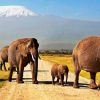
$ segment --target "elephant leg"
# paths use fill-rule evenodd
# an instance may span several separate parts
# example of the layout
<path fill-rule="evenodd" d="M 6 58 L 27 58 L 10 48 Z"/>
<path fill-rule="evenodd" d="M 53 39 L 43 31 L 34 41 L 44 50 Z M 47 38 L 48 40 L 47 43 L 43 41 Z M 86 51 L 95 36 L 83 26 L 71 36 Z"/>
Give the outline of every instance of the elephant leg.
<path fill-rule="evenodd" d="M 3 63 L 4 65 L 4 70 L 7 71 L 5 64 L 5 62 Z"/>
<path fill-rule="evenodd" d="M 25 83 L 23 82 L 23 71 L 24 71 L 24 66 L 23 66 L 23 58 L 21 57 L 19 62 L 19 66 L 17 66 L 17 69 L 18 69 L 17 72 L 18 72 L 18 77 L 17 77 L 17 81 L 18 83 Z M 18 71 L 18 70 L 20 70 Z M 19 68 L 18 68 L 19 67 Z"/>
<path fill-rule="evenodd" d="M 79 88 L 79 75 L 81 70 L 77 68 L 75 70 L 75 81 L 73 85 L 74 88 Z"/>
<path fill-rule="evenodd" d="M 10 83 L 12 81 L 13 69 L 13 67 L 10 67 L 10 71 L 8 79 Z"/>
<path fill-rule="evenodd" d="M 21 66 L 20 65 L 18 74 L 18 78 L 17 82 L 20 83 L 24 83 L 23 80 L 23 74 L 24 68 L 25 67 Z"/>
<path fill-rule="evenodd" d="M 61 74 L 61 85 L 64 86 L 64 74 Z"/>
<path fill-rule="evenodd" d="M 59 77 L 57 77 L 57 84 L 59 84 Z"/>
<path fill-rule="evenodd" d="M 34 73 L 35 79 L 34 83 L 37 84 L 38 82 L 37 78 L 38 74 L 38 53 L 37 56 L 34 66 L 34 70 L 35 68 Z"/>
<path fill-rule="evenodd" d="M 97 87 L 95 80 L 96 74 L 95 72 L 90 72 L 91 82 L 90 80 L 90 85 L 88 87 L 91 89 L 96 89 Z"/>
<path fill-rule="evenodd" d="M 19 67 L 17 67 L 17 73 L 16 82 L 18 82 L 19 72 Z"/>
<path fill-rule="evenodd" d="M 0 70 L 2 70 L 2 63 L 0 63 Z"/>
<path fill-rule="evenodd" d="M 68 77 L 68 73 L 66 73 L 66 80 L 65 84 L 67 84 Z"/>
<path fill-rule="evenodd" d="M 36 70 L 34 66 L 36 65 L 32 62 L 30 62 L 30 66 L 32 74 L 32 83 L 34 84 L 38 84 L 38 81 L 36 80 L 36 76 L 34 75 L 38 72 L 35 73 Z"/>
<path fill-rule="evenodd" d="M 38 52 L 37 50 L 36 57 L 34 63 L 33 70 L 34 68 L 33 72 L 33 76 L 34 80 L 33 82 L 34 84 L 38 84 L 37 75 L 38 77 L 38 55 L 39 57 Z"/>
<path fill-rule="evenodd" d="M 55 80 L 54 82 L 55 78 L 52 74 L 52 83 L 54 86 L 55 82 Z"/>

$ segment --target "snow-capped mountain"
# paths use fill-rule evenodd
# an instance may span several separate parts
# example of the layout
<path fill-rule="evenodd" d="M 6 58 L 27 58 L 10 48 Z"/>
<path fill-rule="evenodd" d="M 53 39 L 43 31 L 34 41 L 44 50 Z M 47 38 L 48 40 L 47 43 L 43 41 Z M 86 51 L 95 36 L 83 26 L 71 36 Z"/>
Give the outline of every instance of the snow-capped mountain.
<path fill-rule="evenodd" d="M 14 17 L 12 16 L 16 17 L 27 16 L 35 16 L 39 15 L 35 13 L 23 6 L 0 6 L 0 17 Z"/>

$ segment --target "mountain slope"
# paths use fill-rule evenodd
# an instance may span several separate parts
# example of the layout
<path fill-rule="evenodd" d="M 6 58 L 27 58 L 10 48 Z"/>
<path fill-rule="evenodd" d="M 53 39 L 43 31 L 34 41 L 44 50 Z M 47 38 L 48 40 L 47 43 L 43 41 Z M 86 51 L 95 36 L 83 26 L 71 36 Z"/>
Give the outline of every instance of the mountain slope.
<path fill-rule="evenodd" d="M 7 17 L 14 16 L 18 17 L 23 16 L 36 16 L 39 15 L 27 9 L 26 7 L 22 6 L 0 6 L 0 17 Z"/>

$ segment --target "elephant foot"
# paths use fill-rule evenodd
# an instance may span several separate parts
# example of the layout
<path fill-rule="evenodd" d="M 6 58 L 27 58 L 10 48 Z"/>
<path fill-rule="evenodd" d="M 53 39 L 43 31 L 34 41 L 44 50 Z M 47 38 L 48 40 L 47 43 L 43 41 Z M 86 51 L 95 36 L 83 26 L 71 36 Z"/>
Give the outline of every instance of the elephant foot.
<path fill-rule="evenodd" d="M 8 69 L 9 72 L 10 68 L 10 66 Z"/>
<path fill-rule="evenodd" d="M 100 90 L 100 84 L 99 82 L 98 87 Z"/>
<path fill-rule="evenodd" d="M 68 82 L 65 82 L 66 86 Z"/>
<path fill-rule="evenodd" d="M 65 86 L 69 85 L 67 84 L 69 83 L 65 83 Z"/>
<path fill-rule="evenodd" d="M 61 86 L 64 86 L 64 83 L 61 83 Z"/>
<path fill-rule="evenodd" d="M 35 84 L 38 84 L 38 81 L 34 81 L 31 83 Z"/>
<path fill-rule="evenodd" d="M 16 67 L 15 67 L 13 69 L 16 73 Z"/>
<path fill-rule="evenodd" d="M 17 81 L 17 83 L 24 83 L 24 81 Z"/>
<path fill-rule="evenodd" d="M 54 81 L 53 83 L 52 81 L 52 85 L 55 85 Z"/>
<path fill-rule="evenodd" d="M 7 81 L 12 82 L 12 80 L 9 80 Z"/>
<path fill-rule="evenodd" d="M 92 84 L 88 85 L 88 88 L 93 89 L 97 89 L 99 87 L 95 84 L 97 83 L 90 83 Z"/>
<path fill-rule="evenodd" d="M 73 84 L 73 88 L 79 88 L 79 85 L 75 83 Z"/>
<path fill-rule="evenodd" d="M 12 82 L 12 79 L 8 79 L 9 82 Z"/>
<path fill-rule="evenodd" d="M 61 83 L 57 82 L 57 85 L 61 85 Z"/>
<path fill-rule="evenodd" d="M 62 87 L 64 87 L 64 84 L 61 84 Z"/>

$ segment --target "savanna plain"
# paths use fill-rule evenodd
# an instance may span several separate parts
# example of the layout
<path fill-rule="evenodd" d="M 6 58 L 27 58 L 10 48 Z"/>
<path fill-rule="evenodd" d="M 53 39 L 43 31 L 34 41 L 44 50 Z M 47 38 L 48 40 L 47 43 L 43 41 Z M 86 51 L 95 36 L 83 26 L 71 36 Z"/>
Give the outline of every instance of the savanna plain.
<path fill-rule="evenodd" d="M 10 82 L 7 81 L 8 77 L 9 71 L 0 71 L 0 100 L 66 100 L 64 99 L 71 100 L 99 100 L 100 98 L 100 90 L 93 90 L 88 88 L 87 85 L 89 84 L 89 80 L 87 79 L 90 79 L 89 73 L 84 71 L 81 71 L 80 76 L 80 88 L 78 89 L 76 89 L 72 87 L 74 80 L 74 67 L 72 57 L 71 55 L 57 54 L 40 54 L 41 60 L 39 60 L 39 64 L 38 77 L 39 83 L 37 86 L 36 84 L 32 84 L 30 68 L 27 66 L 24 71 L 24 83 L 22 84 L 17 84 L 15 79 L 16 77 L 16 71 L 13 76 L 13 80 L 14 81 Z M 68 83 L 67 85 L 62 87 L 63 86 L 57 85 L 52 85 L 51 81 L 51 77 L 50 70 L 51 72 L 51 67 L 53 63 L 64 64 L 66 64 L 68 67 L 70 72 L 69 73 L 68 79 Z M 98 83 L 100 80 L 100 73 L 97 73 L 97 77 L 96 79 Z M 6 64 L 7 67 L 10 67 L 8 66 L 10 65 Z M 83 77 L 85 78 L 82 78 Z"/>

